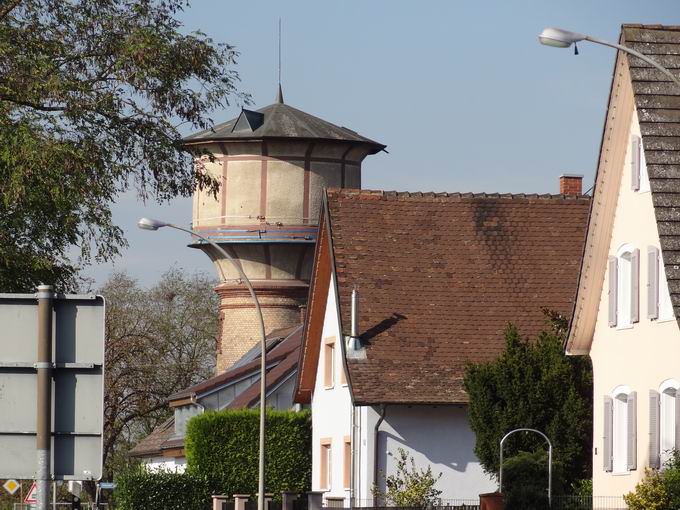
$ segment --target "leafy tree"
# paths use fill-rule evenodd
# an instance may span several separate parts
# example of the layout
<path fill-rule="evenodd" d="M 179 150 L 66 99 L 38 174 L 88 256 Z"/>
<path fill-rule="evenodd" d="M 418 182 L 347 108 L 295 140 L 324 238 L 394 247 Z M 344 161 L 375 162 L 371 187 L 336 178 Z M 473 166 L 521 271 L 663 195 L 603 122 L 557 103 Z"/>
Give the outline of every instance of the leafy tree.
<path fill-rule="evenodd" d="M 565 356 L 563 348 L 566 320 L 552 313 L 550 328 L 531 341 L 521 337 L 516 327 L 509 325 L 505 331 L 506 349 L 497 359 L 486 363 L 472 364 L 466 368 L 464 383 L 470 399 L 469 410 L 470 425 L 476 436 L 475 452 L 487 473 L 497 475 L 499 467 L 499 442 L 506 433 L 517 428 L 535 428 L 546 434 L 553 444 L 553 486 L 556 493 L 562 492 L 577 480 L 590 477 L 591 469 L 592 421 L 592 369 L 588 358 Z M 521 452 L 544 451 L 547 447 L 542 437 L 532 433 L 516 433 L 504 443 L 504 457 L 509 458 Z"/>
<path fill-rule="evenodd" d="M 78 267 L 92 262 L 112 259 L 126 243 L 120 228 L 112 223 L 110 205 L 121 192 L 134 188 L 141 200 L 154 199 L 160 202 L 191 194 L 197 186 L 216 191 L 218 184 L 200 164 L 194 167 L 189 149 L 182 144 L 179 126 L 201 130 L 211 126 L 210 113 L 234 100 L 248 102 L 248 97 L 237 91 L 236 52 L 232 46 L 215 43 L 202 33 L 184 34 L 178 16 L 189 4 L 186 0 L 6 0 L 0 3 L 0 291 L 32 291 L 39 282 L 54 284 L 63 291 L 76 287 Z M 76 263 L 68 258 L 74 246 L 79 250 Z"/>
<path fill-rule="evenodd" d="M 381 491 L 377 486 L 373 486 L 373 494 L 390 506 L 400 507 L 423 508 L 430 507 L 438 504 L 442 491 L 435 488 L 436 483 L 441 478 L 442 473 L 435 477 L 430 466 L 426 469 L 417 469 L 414 459 L 408 455 L 406 450 L 399 448 L 399 455 L 396 474 L 390 475 L 385 479 L 386 491 Z"/>
<path fill-rule="evenodd" d="M 213 374 L 218 327 L 218 298 L 212 289 L 215 281 L 203 274 L 185 275 L 181 270 L 170 270 L 150 289 L 142 289 L 135 280 L 123 273 L 114 273 L 100 290 L 107 302 L 106 341 L 104 460 L 107 479 L 127 463 L 126 453 L 138 440 L 145 436 L 170 415 L 166 399 L 172 394 L 204 380 Z"/>

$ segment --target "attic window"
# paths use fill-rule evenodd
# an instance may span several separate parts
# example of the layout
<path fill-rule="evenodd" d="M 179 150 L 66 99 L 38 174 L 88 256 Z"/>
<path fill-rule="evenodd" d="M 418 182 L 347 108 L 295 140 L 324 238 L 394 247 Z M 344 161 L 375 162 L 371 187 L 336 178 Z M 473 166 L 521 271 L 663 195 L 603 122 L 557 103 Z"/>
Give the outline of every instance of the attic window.
<path fill-rule="evenodd" d="M 640 136 L 636 135 L 631 135 L 631 188 L 633 191 L 646 192 L 650 192 L 650 183 L 646 163 L 642 140 Z"/>
<path fill-rule="evenodd" d="M 261 127 L 264 121 L 264 114 L 258 112 L 245 109 L 242 109 L 241 113 L 237 119 L 232 130 L 233 133 L 246 132 L 252 132 Z"/>

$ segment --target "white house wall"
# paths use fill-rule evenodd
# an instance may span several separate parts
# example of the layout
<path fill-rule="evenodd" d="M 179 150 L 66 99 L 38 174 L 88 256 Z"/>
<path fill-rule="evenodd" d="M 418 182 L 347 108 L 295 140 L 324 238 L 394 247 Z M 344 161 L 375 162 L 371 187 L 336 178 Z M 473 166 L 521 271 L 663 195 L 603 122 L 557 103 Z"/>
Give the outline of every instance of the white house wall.
<path fill-rule="evenodd" d="M 609 254 L 614 257 L 621 246 L 628 244 L 640 250 L 639 293 L 639 322 L 627 328 L 610 327 L 608 319 L 608 292 L 609 268 L 605 276 L 590 354 L 594 370 L 594 409 L 593 488 L 595 496 L 619 496 L 632 490 L 644 475 L 649 456 L 649 390 L 659 391 L 661 383 L 670 378 L 680 381 L 680 334 L 675 320 L 651 320 L 647 318 L 647 246 L 659 247 L 659 238 L 650 192 L 635 191 L 631 190 L 631 146 L 627 139 L 619 146 L 628 147 L 618 197 Z M 637 400 L 637 469 L 621 473 L 611 473 L 604 470 L 603 448 L 604 444 L 604 396 L 612 396 L 613 389 L 624 385 L 636 392 Z M 634 114 L 629 134 L 640 135 L 637 114 Z"/>
<path fill-rule="evenodd" d="M 476 500 L 480 494 L 494 491 L 497 487 L 496 482 L 485 474 L 474 452 L 475 436 L 469 425 L 466 407 L 461 405 L 429 406 L 399 406 L 386 406 L 384 421 L 381 423 L 378 438 L 378 465 L 379 469 L 378 486 L 384 491 L 385 476 L 396 474 L 400 448 L 406 450 L 409 456 L 413 458 L 418 469 L 426 469 L 430 466 L 434 475 L 442 474 L 436 486 L 442 493 L 440 497 L 446 500 Z M 368 433 L 374 434 L 374 429 Z"/>
<path fill-rule="evenodd" d="M 344 372 L 340 329 L 335 296 L 334 279 L 331 277 L 325 314 L 316 382 L 312 397 L 312 418 L 313 422 L 312 435 L 313 464 L 312 471 L 312 491 L 325 490 L 325 497 L 340 497 L 345 498 L 349 496 L 349 489 L 344 487 L 344 446 L 345 438 L 351 435 L 352 404 L 348 386 L 340 383 L 340 374 Z M 329 489 L 321 486 L 321 446 L 322 440 L 330 440 L 332 457 L 331 482 Z M 324 382 L 325 341 L 330 338 L 334 338 L 334 366 L 335 380 L 332 388 L 326 388 Z"/>
<path fill-rule="evenodd" d="M 171 457 L 166 457 L 158 456 L 160 457 L 147 458 L 141 459 L 147 472 L 172 472 L 183 473 L 186 469 L 186 459 L 182 457 L 175 458 Z"/>

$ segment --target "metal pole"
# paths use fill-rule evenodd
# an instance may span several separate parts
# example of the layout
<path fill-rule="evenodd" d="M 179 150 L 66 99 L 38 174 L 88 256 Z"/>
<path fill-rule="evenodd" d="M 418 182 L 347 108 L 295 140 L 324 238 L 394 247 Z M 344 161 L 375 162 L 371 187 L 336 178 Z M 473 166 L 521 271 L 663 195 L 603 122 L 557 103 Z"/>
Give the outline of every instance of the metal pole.
<path fill-rule="evenodd" d="M 672 80 L 676 85 L 680 86 L 680 79 L 664 67 L 649 57 L 641 53 L 626 46 L 621 45 L 589 36 L 585 36 L 584 39 L 590 42 L 607 46 L 626 52 L 640 59 L 653 66 Z"/>
<path fill-rule="evenodd" d="M 263 316 L 259 302 L 251 283 L 247 276 L 239 265 L 223 248 L 213 241 L 192 230 L 167 223 L 166 226 L 188 233 L 206 242 L 212 246 L 232 264 L 238 273 L 240 278 L 246 286 L 254 302 L 259 321 L 259 325 L 261 340 L 260 393 L 260 415 L 259 460 L 258 497 L 258 510 L 265 510 L 264 506 L 265 498 L 265 444 L 266 422 L 265 418 L 266 414 L 266 336 Z"/>
<path fill-rule="evenodd" d="M 36 436 L 37 455 L 36 488 L 37 510 L 49 510 L 49 487 L 51 468 L 50 470 L 52 387 L 52 327 L 53 301 L 54 295 L 52 285 L 40 285 L 37 292 L 38 306 L 38 357 L 36 365 L 37 373 L 37 413 Z"/>

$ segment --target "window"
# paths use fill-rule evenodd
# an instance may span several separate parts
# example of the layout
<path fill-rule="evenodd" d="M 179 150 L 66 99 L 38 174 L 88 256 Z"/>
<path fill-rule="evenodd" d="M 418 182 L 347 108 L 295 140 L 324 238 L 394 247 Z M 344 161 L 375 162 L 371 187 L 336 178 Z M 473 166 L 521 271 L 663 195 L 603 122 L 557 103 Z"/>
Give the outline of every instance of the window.
<path fill-rule="evenodd" d="M 609 326 L 628 329 L 634 323 L 639 321 L 639 250 L 625 244 L 619 251 L 616 256 L 609 259 Z"/>
<path fill-rule="evenodd" d="M 616 395 L 613 401 L 613 446 L 612 453 L 613 471 L 618 473 L 627 471 L 627 446 L 628 400 L 628 395 L 623 393 Z"/>
<path fill-rule="evenodd" d="M 621 473 L 636 469 L 637 459 L 636 418 L 636 393 L 624 386 L 619 386 L 614 391 L 611 397 L 606 395 L 604 405 L 604 443 L 603 454 L 605 471 Z"/>
<path fill-rule="evenodd" d="M 345 436 L 344 441 L 344 474 L 343 472 L 344 488 L 350 488 L 351 470 L 351 440 L 349 436 Z"/>
<path fill-rule="evenodd" d="M 341 385 L 345 386 L 348 384 L 345 369 L 346 371 L 344 364 L 342 364 L 340 370 L 339 376 L 340 382 Z"/>
<path fill-rule="evenodd" d="M 320 440 L 320 480 L 319 484 L 321 490 L 331 490 L 332 461 L 331 438 L 326 438 Z"/>
<path fill-rule="evenodd" d="M 324 340 L 324 386 L 327 388 L 331 388 L 334 386 L 335 374 L 335 337 L 329 337 Z"/>
<path fill-rule="evenodd" d="M 648 248 L 648 270 L 647 293 L 648 319 L 658 319 L 662 321 L 671 320 L 675 317 L 672 304 L 670 297 L 663 261 L 659 249 L 650 245 Z"/>
<path fill-rule="evenodd" d="M 660 386 L 658 392 L 650 390 L 650 467 L 660 468 L 672 457 L 672 451 L 680 446 L 680 422 L 678 414 L 680 413 L 680 389 L 680 385 L 675 379 L 669 379 Z"/>
<path fill-rule="evenodd" d="M 659 257 L 659 287 L 658 285 L 659 293 L 659 320 L 670 320 L 674 318 L 674 313 L 673 306 L 671 301 L 665 269 L 663 261 L 661 257 Z"/>
<path fill-rule="evenodd" d="M 676 394 L 677 388 L 669 387 L 660 392 L 660 462 L 662 466 L 666 461 L 670 459 L 672 451 L 676 446 Z"/>
<path fill-rule="evenodd" d="M 646 192 L 650 192 L 650 184 L 646 164 L 642 141 L 639 135 L 631 135 L 631 188 L 633 191 Z"/>

